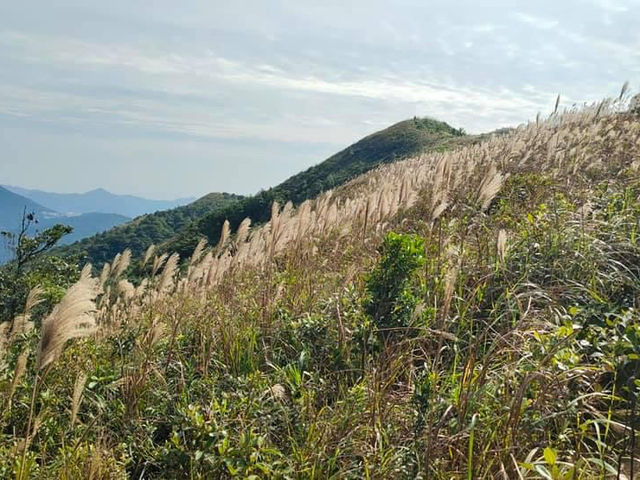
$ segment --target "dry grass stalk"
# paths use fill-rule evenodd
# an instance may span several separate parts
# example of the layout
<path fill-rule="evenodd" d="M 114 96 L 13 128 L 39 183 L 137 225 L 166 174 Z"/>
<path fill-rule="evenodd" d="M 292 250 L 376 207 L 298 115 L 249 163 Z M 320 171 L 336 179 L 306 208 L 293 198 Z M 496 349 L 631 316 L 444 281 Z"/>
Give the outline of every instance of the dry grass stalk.
<path fill-rule="evenodd" d="M 250 228 L 251 224 L 251 218 L 245 218 L 240 224 L 237 231 L 235 241 L 235 248 L 238 249 L 240 245 L 246 242 L 249 235 Z"/>
<path fill-rule="evenodd" d="M 507 235 L 505 230 L 501 229 L 498 233 L 497 242 L 497 251 L 498 257 L 501 262 L 504 262 L 507 249 Z"/>
<path fill-rule="evenodd" d="M 100 291 L 103 291 L 105 285 L 108 279 L 111 272 L 111 268 L 109 263 L 105 263 L 103 266 L 99 279 L 99 283 L 98 283 Z"/>
<path fill-rule="evenodd" d="M 84 337 L 92 334 L 96 328 L 94 313 L 96 309 L 95 300 L 98 293 L 97 282 L 90 274 L 91 265 L 85 266 L 77 283 L 70 287 L 61 301 L 42 322 L 42 332 L 37 355 L 37 369 L 40 370 L 55 360 L 62 351 L 67 341 L 73 338 Z"/>
<path fill-rule="evenodd" d="M 132 254 L 131 250 L 127 248 L 122 253 L 117 255 L 118 261 L 114 260 L 112 267 L 112 275 L 115 280 L 124 273 L 129 266 L 131 261 Z"/>
<path fill-rule="evenodd" d="M 217 247 L 216 247 L 218 252 L 222 252 L 228 241 L 230 236 L 230 224 L 228 220 L 224 221 L 219 240 Z"/>
<path fill-rule="evenodd" d="M 194 266 L 201 260 L 205 247 L 206 249 L 207 241 L 205 238 L 202 238 L 195 247 L 189 262 L 190 266 Z"/>
<path fill-rule="evenodd" d="M 153 255 L 155 253 L 156 247 L 153 243 L 146 250 L 143 259 L 142 266 L 146 265 Z"/>
<path fill-rule="evenodd" d="M 478 201 L 481 211 L 486 211 L 501 188 L 505 178 L 501 173 L 497 171 L 495 164 L 491 164 L 490 168 L 483 179 L 479 188 Z"/>
<path fill-rule="evenodd" d="M 14 374 L 8 395 L 8 409 L 12 408 L 11 407 L 11 401 L 16 389 L 18 384 L 20 381 L 26 370 L 27 363 L 29 352 L 27 348 L 25 348 L 18 357 L 14 371 Z"/>
<path fill-rule="evenodd" d="M 160 276 L 158 287 L 158 292 L 162 294 L 163 293 L 167 293 L 174 285 L 174 278 L 177 271 L 179 259 L 179 255 L 177 253 L 173 253 L 168 259 Z"/>
<path fill-rule="evenodd" d="M 153 262 L 151 275 L 153 278 L 164 264 L 168 257 L 168 253 L 163 253 L 162 255 L 158 256 L 155 257 Z"/>
<path fill-rule="evenodd" d="M 13 342 L 17 336 L 27 333 L 34 328 L 34 323 L 31 319 L 31 310 L 37 305 L 41 303 L 44 299 L 43 294 L 45 290 L 38 285 L 30 290 L 25 305 L 25 309 L 24 313 L 17 315 L 13 320 L 9 337 L 9 343 Z"/>
<path fill-rule="evenodd" d="M 76 423 L 77 416 L 83 396 L 83 394 L 87 379 L 88 378 L 86 372 L 82 371 L 78 375 L 74 384 L 74 387 L 72 395 L 71 410 L 71 424 L 72 426 Z"/>

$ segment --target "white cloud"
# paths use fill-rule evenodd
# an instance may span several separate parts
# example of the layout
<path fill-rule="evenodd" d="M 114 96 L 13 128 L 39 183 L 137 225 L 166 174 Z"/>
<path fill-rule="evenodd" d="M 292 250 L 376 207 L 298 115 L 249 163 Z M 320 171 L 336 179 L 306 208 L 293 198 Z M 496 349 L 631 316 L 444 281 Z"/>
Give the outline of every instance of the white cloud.
<path fill-rule="evenodd" d="M 538 29 L 547 30 L 557 27 L 560 23 L 554 19 L 549 19 L 523 12 L 517 12 L 513 15 L 516 19 L 526 24 Z"/>

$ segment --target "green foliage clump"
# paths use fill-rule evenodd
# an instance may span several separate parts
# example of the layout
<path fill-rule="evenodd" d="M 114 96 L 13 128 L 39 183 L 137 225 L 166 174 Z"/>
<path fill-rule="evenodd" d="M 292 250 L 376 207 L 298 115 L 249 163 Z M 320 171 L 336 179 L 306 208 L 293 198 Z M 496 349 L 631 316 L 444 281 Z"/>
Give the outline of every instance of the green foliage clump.
<path fill-rule="evenodd" d="M 368 295 L 365 306 L 366 312 L 372 317 L 377 328 L 382 330 L 406 327 L 410 326 L 411 317 L 418 300 L 413 291 L 411 282 L 413 274 L 424 265 L 424 241 L 416 235 L 389 232 L 385 237 L 379 250 L 381 257 L 379 262 L 367 278 L 366 287 Z"/>
<path fill-rule="evenodd" d="M 22 221 L 22 227 L 18 233 L 0 232 L 7 241 L 12 254 L 12 261 L 0 268 L 0 322 L 13 320 L 14 316 L 24 308 L 28 293 L 32 288 L 39 286 L 43 291 L 41 297 L 44 301 L 37 305 L 36 310 L 30 314 L 37 319 L 40 314 L 47 311 L 60 300 L 67 287 L 77 280 L 79 273 L 78 268 L 75 262 L 46 254 L 66 235 L 72 231 L 71 227 L 59 224 L 31 235 L 28 234 L 29 227 L 36 222 L 35 213 L 24 213 Z"/>

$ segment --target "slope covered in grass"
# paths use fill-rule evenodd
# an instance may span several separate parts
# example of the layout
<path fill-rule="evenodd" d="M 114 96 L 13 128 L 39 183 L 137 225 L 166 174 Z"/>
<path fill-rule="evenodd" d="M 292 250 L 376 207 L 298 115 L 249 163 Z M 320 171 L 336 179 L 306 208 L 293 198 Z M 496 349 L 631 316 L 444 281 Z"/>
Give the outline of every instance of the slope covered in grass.
<path fill-rule="evenodd" d="M 192 254 L 187 271 L 177 274 L 178 256 L 147 258 L 147 278 L 136 286 L 121 277 L 130 260 L 128 252 L 115 258 L 95 283 L 97 335 L 69 344 L 40 375 L 36 403 L 30 401 L 41 356 L 36 349 L 40 334 L 35 328 L 7 339 L 0 374 L 0 387 L 8 407 L 1 412 L 0 474 L 11 477 L 16 470 L 32 476 L 82 478 L 89 474 L 129 478 L 613 478 L 633 475 L 639 364 L 640 228 L 640 117 L 618 111 L 620 103 L 608 103 L 570 112 L 453 151 L 432 153 L 379 168 L 297 207 L 274 205 L 267 224 L 251 230 L 246 222 L 212 249 L 201 243 Z M 82 315 L 65 323 L 65 331 L 82 322 Z"/>
<path fill-rule="evenodd" d="M 323 162 L 293 176 L 277 186 L 246 198 L 240 202 L 218 211 L 211 212 L 199 219 L 165 245 L 167 251 L 177 251 L 184 256 L 194 248 L 200 237 L 205 236 L 212 242 L 216 242 L 224 222 L 228 219 L 232 228 L 236 228 L 244 218 L 250 217 L 254 223 L 266 222 L 269 218 L 270 206 L 275 200 L 283 204 L 290 200 L 295 206 L 325 191 L 335 188 L 356 177 L 382 164 L 386 164 L 420 154 L 425 151 L 443 151 L 460 142 L 464 136 L 463 132 L 437 120 L 417 117 L 410 120 L 403 121 L 368 136 L 334 155 Z M 468 140 L 474 137 L 467 137 L 463 140 Z"/>
<path fill-rule="evenodd" d="M 57 249 L 56 254 L 63 256 L 71 256 L 83 258 L 97 265 L 101 265 L 126 248 L 131 249 L 134 254 L 140 255 L 152 244 L 164 242 L 186 227 L 189 223 L 207 213 L 213 212 L 224 209 L 228 205 L 233 204 L 243 198 L 239 195 L 224 193 L 211 193 L 187 205 L 138 217 L 127 223 L 108 230 L 97 235 L 87 238 L 68 246 Z"/>

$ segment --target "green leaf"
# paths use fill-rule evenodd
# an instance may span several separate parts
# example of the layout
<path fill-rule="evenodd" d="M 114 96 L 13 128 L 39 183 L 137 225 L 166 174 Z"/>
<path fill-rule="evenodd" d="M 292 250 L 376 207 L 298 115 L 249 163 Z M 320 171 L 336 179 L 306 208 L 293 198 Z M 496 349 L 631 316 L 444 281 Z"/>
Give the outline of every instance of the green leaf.
<path fill-rule="evenodd" d="M 550 447 L 546 447 L 543 452 L 544 458 L 547 464 L 551 466 L 555 465 L 557 459 L 557 455 L 555 451 Z"/>

